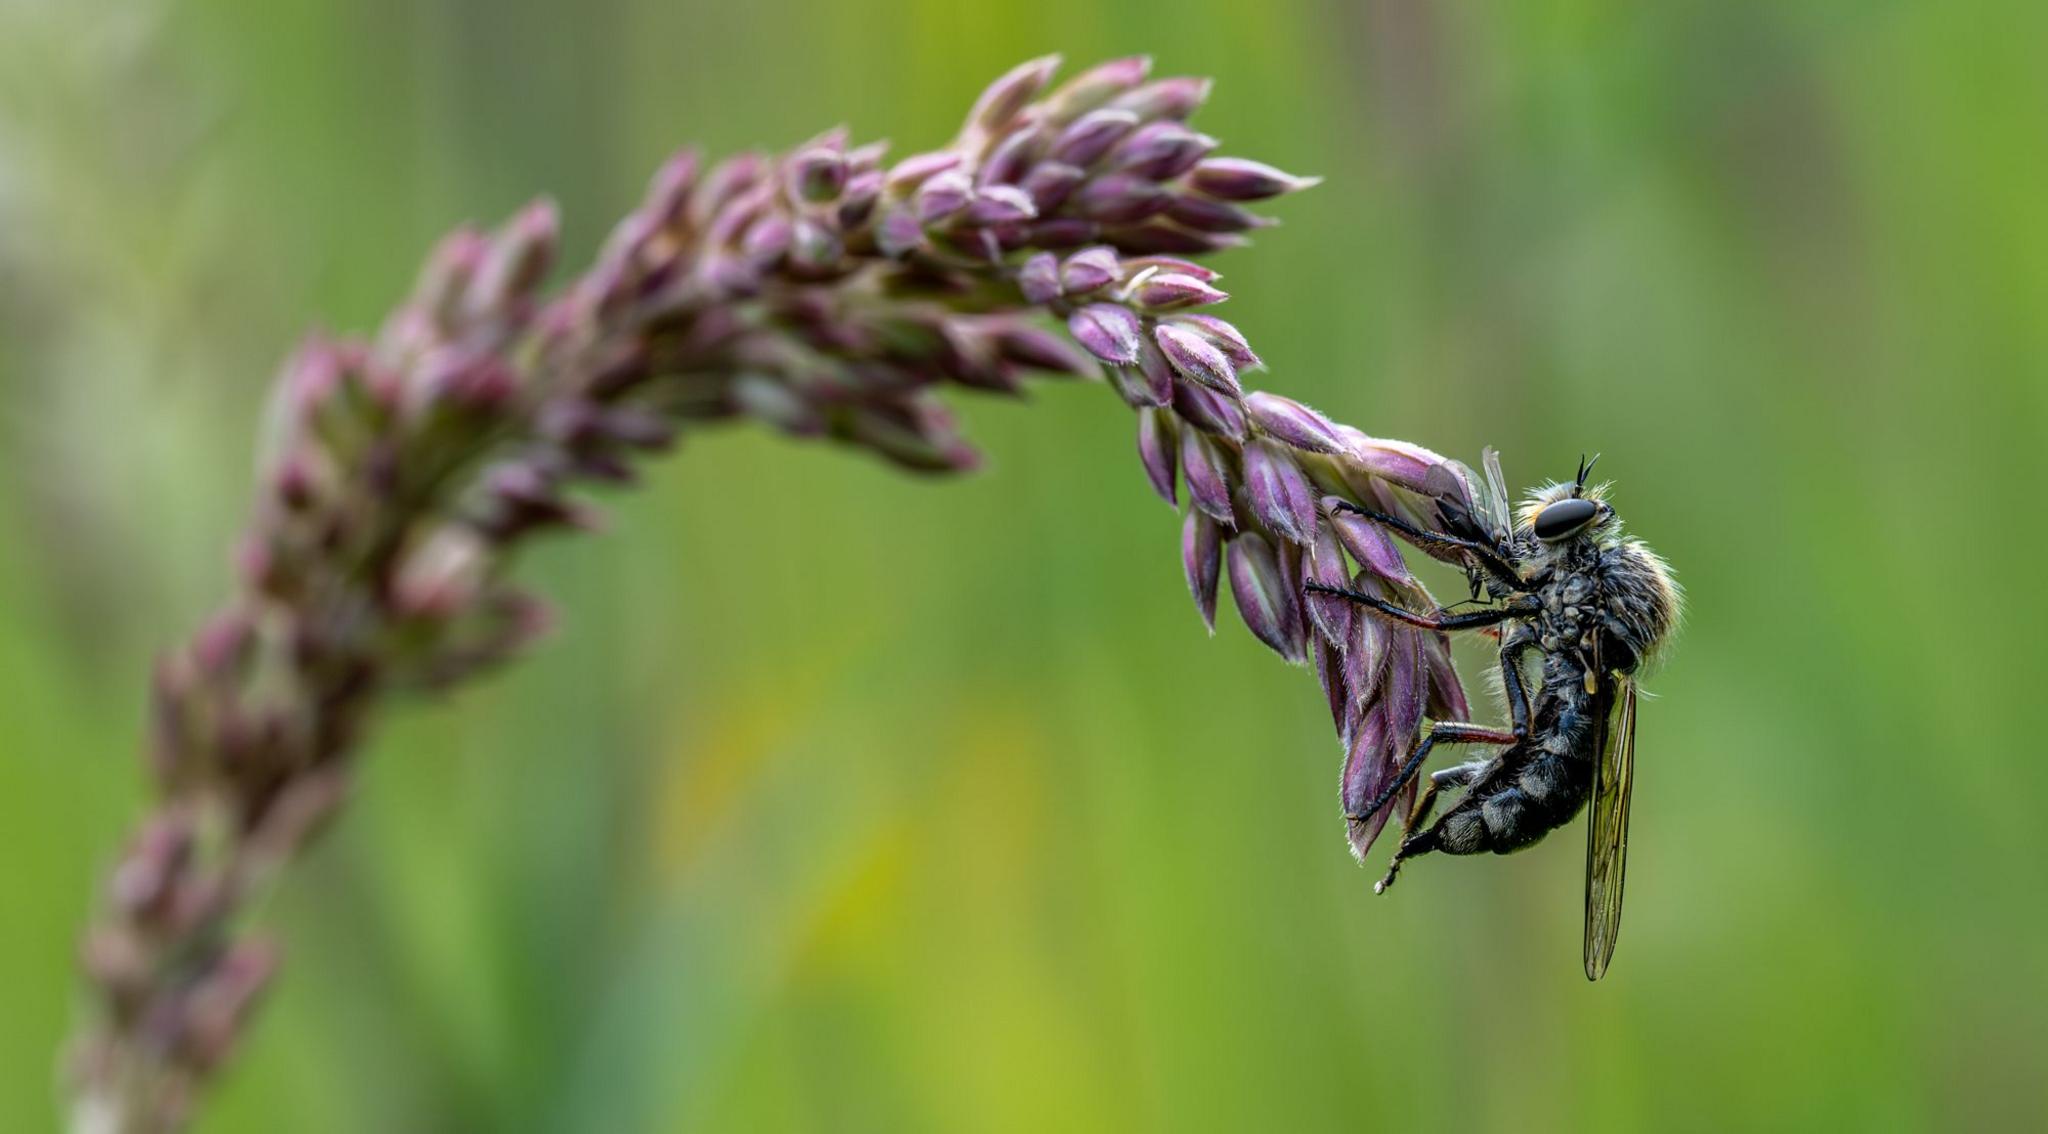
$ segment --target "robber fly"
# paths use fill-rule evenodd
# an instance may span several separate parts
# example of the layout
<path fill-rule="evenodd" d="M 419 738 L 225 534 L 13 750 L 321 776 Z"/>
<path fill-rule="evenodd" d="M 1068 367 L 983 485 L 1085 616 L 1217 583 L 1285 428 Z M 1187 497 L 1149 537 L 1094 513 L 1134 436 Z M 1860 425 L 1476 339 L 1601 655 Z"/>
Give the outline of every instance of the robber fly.
<path fill-rule="evenodd" d="M 1434 851 L 1458 855 L 1521 850 L 1572 819 L 1590 799 L 1586 885 L 1584 963 L 1588 980 L 1603 976 L 1619 932 L 1634 756 L 1637 670 L 1654 657 L 1678 619 L 1681 595 L 1664 561 L 1640 542 L 1624 537 L 1604 485 L 1586 484 L 1593 462 L 1582 460 L 1574 481 L 1535 489 L 1511 523 L 1496 453 L 1486 451 L 1487 491 L 1469 493 L 1476 507 L 1467 509 L 1450 492 L 1437 495 L 1438 530 L 1424 529 L 1395 516 L 1346 503 L 1339 506 L 1385 527 L 1433 557 L 1466 567 L 1476 599 L 1483 591 L 1493 605 L 1464 613 L 1409 611 L 1373 595 L 1311 582 L 1308 589 L 1349 600 L 1394 623 L 1436 631 L 1497 628 L 1503 691 L 1512 723 L 1509 731 L 1467 722 L 1435 721 L 1418 740 L 1394 779 L 1351 820 L 1367 820 L 1397 797 L 1437 745 L 1501 746 L 1497 754 L 1434 772 L 1410 812 L 1388 873 L 1374 888 L 1384 892 L 1407 860 Z M 1442 817 L 1430 823 L 1439 788 L 1462 788 L 1464 793 Z M 1532 674 L 1524 664 L 1532 652 L 1540 664 Z"/>

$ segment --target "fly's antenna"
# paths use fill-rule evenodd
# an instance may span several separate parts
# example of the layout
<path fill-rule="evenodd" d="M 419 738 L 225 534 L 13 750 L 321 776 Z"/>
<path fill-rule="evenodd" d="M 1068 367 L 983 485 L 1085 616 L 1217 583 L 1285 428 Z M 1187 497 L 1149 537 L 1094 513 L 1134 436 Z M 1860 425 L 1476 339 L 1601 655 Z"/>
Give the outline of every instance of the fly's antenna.
<path fill-rule="evenodd" d="M 1580 465 L 1575 480 L 1574 490 L 1572 494 L 1574 498 L 1580 497 L 1583 493 L 1588 478 L 1594 466 L 1600 458 L 1600 454 L 1596 453 L 1589 459 L 1582 454 Z"/>

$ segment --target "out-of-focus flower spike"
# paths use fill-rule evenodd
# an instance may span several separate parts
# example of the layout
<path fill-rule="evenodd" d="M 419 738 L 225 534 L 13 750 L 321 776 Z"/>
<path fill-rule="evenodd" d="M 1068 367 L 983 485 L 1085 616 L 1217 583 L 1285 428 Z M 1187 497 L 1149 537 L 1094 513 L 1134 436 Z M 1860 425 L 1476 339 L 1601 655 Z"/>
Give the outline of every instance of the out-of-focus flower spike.
<path fill-rule="evenodd" d="M 1246 396 L 1243 403 L 1247 412 L 1263 433 L 1294 448 L 1316 453 L 1333 454 L 1343 451 L 1343 445 L 1332 423 L 1318 412 L 1292 399 L 1258 390 Z"/>
<path fill-rule="evenodd" d="M 1204 194 L 1227 201 L 1254 201 L 1268 199 L 1320 184 L 1321 178 L 1295 176 L 1263 163 L 1235 157 L 1217 157 L 1204 160 L 1196 165 L 1190 177 L 1190 183 Z"/>
<path fill-rule="evenodd" d="M 1225 453 L 1215 442 L 1200 432 L 1192 432 L 1181 438 L 1182 469 L 1192 504 L 1221 523 L 1234 528 L 1237 524 L 1231 500 L 1231 474 Z"/>
<path fill-rule="evenodd" d="M 1178 461 L 1178 427 L 1172 413 L 1159 408 L 1147 407 L 1138 410 L 1138 448 L 1147 476 L 1158 495 L 1170 505 L 1178 507 L 1177 475 Z"/>
<path fill-rule="evenodd" d="M 1114 365 L 1130 365 L 1138 362 L 1143 330 L 1139 318 L 1124 306 L 1106 303 L 1094 303 L 1081 307 L 1069 317 L 1069 328 L 1076 341 L 1102 361 Z"/>
<path fill-rule="evenodd" d="M 1192 381 L 1235 399 L 1244 395 L 1230 360 L 1206 337 L 1174 324 L 1162 324 L 1155 329 L 1153 338 L 1178 373 Z"/>
<path fill-rule="evenodd" d="M 1297 581 L 1285 571 L 1273 546 L 1258 534 L 1246 532 L 1232 537 L 1226 556 L 1232 592 L 1241 618 L 1253 634 L 1291 663 L 1305 661 L 1307 643 L 1296 594 Z"/>
<path fill-rule="evenodd" d="M 1048 122 L 1059 123 L 1070 121 L 1101 106 L 1106 102 L 1136 87 L 1143 82 L 1150 70 L 1151 60 L 1144 56 L 1133 56 L 1109 61 L 1081 73 L 1048 94 L 1042 103 Z"/>
<path fill-rule="evenodd" d="M 1290 452 L 1264 442 L 1252 441 L 1242 449 L 1244 475 L 1248 499 L 1255 517 L 1268 529 L 1297 545 L 1308 543 L 1317 529 L 1316 500 L 1308 482 Z"/>
<path fill-rule="evenodd" d="M 1191 594 L 1208 630 L 1214 634 L 1216 606 L 1225 532 L 1213 519 L 1198 510 L 1191 510 L 1185 519 L 1182 536 L 1182 553 L 1184 572 Z"/>
<path fill-rule="evenodd" d="M 883 186 L 883 174 L 877 170 L 865 170 L 851 175 L 841 196 L 837 215 L 842 229 L 852 229 L 864 224 L 871 215 L 880 197 Z"/>
<path fill-rule="evenodd" d="M 1118 109 L 1130 110 L 1146 120 L 1159 119 L 1185 120 L 1206 101 L 1212 86 L 1211 80 L 1197 77 L 1172 77 L 1148 83 L 1114 99 L 1109 105 Z"/>

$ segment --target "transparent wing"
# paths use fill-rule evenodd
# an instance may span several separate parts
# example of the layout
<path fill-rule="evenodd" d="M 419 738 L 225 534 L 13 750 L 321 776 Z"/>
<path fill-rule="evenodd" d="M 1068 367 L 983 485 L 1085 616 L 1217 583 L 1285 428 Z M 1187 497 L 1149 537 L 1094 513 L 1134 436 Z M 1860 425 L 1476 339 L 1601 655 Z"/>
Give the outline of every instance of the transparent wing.
<path fill-rule="evenodd" d="M 1511 531 L 1509 494 L 1501 467 L 1498 451 L 1488 445 L 1483 452 L 1483 462 L 1488 498 L 1488 513 L 1487 520 L 1492 526 L 1492 534 L 1497 541 L 1504 540 Z"/>
<path fill-rule="evenodd" d="M 1586 876 L 1584 962 L 1588 980 L 1599 980 L 1605 973 L 1618 937 L 1624 884 L 1635 744 L 1636 690 L 1632 677 L 1613 675 L 1618 686 L 1597 769 L 1589 816 Z"/>

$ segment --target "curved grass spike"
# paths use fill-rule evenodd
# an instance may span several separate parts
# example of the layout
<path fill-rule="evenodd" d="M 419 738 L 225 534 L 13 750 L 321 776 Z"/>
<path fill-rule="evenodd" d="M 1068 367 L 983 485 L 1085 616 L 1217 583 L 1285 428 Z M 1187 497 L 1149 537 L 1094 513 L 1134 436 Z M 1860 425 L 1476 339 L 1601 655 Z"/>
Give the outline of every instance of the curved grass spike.
<path fill-rule="evenodd" d="M 939 395 L 947 386 L 1010 393 L 1032 372 L 1102 379 L 1139 413 L 1139 454 L 1153 487 L 1171 503 L 1188 480 L 1187 576 L 1207 620 L 1225 571 L 1244 622 L 1287 660 L 1313 659 L 1347 752 L 1342 791 L 1348 812 L 1387 782 L 1425 713 L 1462 718 L 1464 700 L 1441 639 L 1303 600 L 1301 580 L 1343 581 L 1427 609 L 1391 543 L 1332 516 L 1338 500 L 1412 518 L 1441 502 L 1473 510 L 1470 472 L 1421 448 L 1371 438 L 1279 395 L 1245 392 L 1241 376 L 1261 363 L 1235 327 L 1201 310 L 1227 298 L 1200 259 L 1267 222 L 1245 207 L 1315 183 L 1253 161 L 1213 155 L 1218 143 L 1185 124 L 1209 92 L 1202 79 L 1149 79 L 1146 59 L 1115 59 L 1054 87 L 1052 58 L 1021 65 L 987 89 L 952 145 L 894 161 L 833 131 L 779 156 L 747 154 L 706 168 L 692 152 L 667 162 L 587 270 L 551 294 L 541 290 L 555 262 L 556 213 L 535 203 L 493 233 L 458 230 L 429 257 L 413 292 L 371 339 L 310 339 L 279 376 L 279 430 L 240 549 L 233 597 L 156 671 L 146 755 L 156 799 L 117 861 L 81 951 L 94 1009 L 70 1063 L 80 1132 L 175 1131 L 233 1050 L 278 958 L 244 923 L 251 903 L 346 800 L 356 752 L 385 698 L 446 688 L 514 656 L 548 625 L 545 607 L 508 577 L 514 553 L 536 534 L 591 526 L 579 485 L 631 480 L 638 460 L 711 423 L 742 420 L 861 447 L 912 471 L 946 473 L 972 468 L 976 458 Z M 1360 854 L 1378 832 L 1352 829 Z"/>

